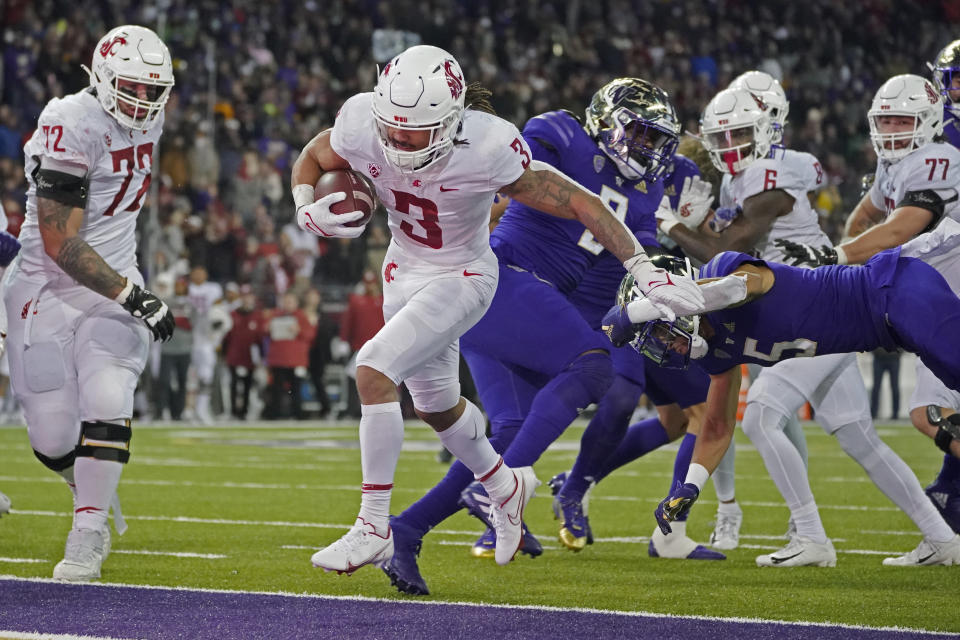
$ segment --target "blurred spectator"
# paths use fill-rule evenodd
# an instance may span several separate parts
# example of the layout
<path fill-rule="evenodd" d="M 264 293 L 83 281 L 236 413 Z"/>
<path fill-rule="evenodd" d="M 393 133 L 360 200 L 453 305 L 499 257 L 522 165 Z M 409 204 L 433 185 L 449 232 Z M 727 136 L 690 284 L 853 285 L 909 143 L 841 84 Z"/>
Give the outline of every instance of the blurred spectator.
<path fill-rule="evenodd" d="M 178 278 L 174 285 L 174 296 L 165 299 L 176 321 L 176 329 L 171 339 L 160 344 L 160 360 L 158 376 L 155 386 L 157 419 L 171 419 L 177 421 L 182 419 L 186 401 L 188 372 L 190 367 L 193 342 L 192 327 L 192 307 L 187 295 L 188 285 L 186 278 Z"/>
<path fill-rule="evenodd" d="M 291 417 L 302 418 L 302 407 L 301 386 L 307 375 L 307 368 L 309 364 L 309 350 L 315 334 L 315 327 L 311 325 L 304 311 L 299 308 L 299 302 L 296 295 L 291 292 L 282 295 L 280 308 L 265 313 L 264 326 L 269 342 L 267 349 L 266 364 L 269 369 L 270 379 L 264 417 L 270 419 L 277 419 Z"/>
<path fill-rule="evenodd" d="M 349 387 L 349 395 L 347 405 L 347 414 L 352 417 L 360 417 L 360 404 L 355 382 L 355 358 L 358 350 L 384 326 L 383 310 L 383 297 L 378 279 L 374 271 L 368 270 L 364 272 L 362 281 L 357 285 L 357 290 L 349 295 L 347 309 L 341 317 L 339 339 L 348 345 L 351 355 L 347 369 L 354 381 Z"/>
<path fill-rule="evenodd" d="M 310 323 L 315 329 L 315 335 L 310 348 L 308 372 L 316 393 L 316 399 L 321 405 L 320 410 L 321 416 L 329 416 L 331 405 L 324 380 L 324 372 L 327 365 L 331 360 L 331 342 L 337 334 L 335 326 L 331 319 L 323 312 L 322 305 L 323 301 L 320 291 L 316 289 L 311 289 L 304 295 L 304 310 Z"/>
<path fill-rule="evenodd" d="M 248 285 L 239 298 L 240 306 L 231 312 L 232 326 L 224 339 L 223 350 L 230 375 L 230 410 L 233 417 L 242 420 L 247 417 L 254 369 L 260 360 L 259 348 L 262 331 L 260 314 L 256 308 L 256 297 Z"/>
<path fill-rule="evenodd" d="M 873 361 L 873 376 L 871 392 L 871 414 L 874 419 L 878 418 L 879 401 L 884 373 L 888 374 L 890 388 L 892 407 L 890 419 L 899 420 L 900 389 L 899 383 L 901 351 L 889 351 L 882 349 L 872 351 Z"/>

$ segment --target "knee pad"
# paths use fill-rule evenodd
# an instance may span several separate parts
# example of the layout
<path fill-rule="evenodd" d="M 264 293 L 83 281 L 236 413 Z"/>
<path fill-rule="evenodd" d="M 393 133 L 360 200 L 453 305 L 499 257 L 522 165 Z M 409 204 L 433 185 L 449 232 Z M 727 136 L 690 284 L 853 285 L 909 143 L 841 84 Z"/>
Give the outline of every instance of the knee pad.
<path fill-rule="evenodd" d="M 614 378 L 612 361 L 608 353 L 592 352 L 578 356 L 568 367 L 567 372 L 576 373 L 588 396 L 595 402 L 601 398 L 612 385 Z"/>
<path fill-rule="evenodd" d="M 75 449 L 63 456 L 55 458 L 47 456 L 34 449 L 34 453 L 38 460 L 48 468 L 55 472 L 60 472 L 74 465 L 76 454 Z"/>
<path fill-rule="evenodd" d="M 76 456 L 94 458 L 102 460 L 118 462 L 124 464 L 128 462 L 130 455 L 129 448 L 132 431 L 128 421 L 122 425 L 109 422 L 97 421 L 83 421 L 81 425 L 81 438 L 76 450 Z"/>

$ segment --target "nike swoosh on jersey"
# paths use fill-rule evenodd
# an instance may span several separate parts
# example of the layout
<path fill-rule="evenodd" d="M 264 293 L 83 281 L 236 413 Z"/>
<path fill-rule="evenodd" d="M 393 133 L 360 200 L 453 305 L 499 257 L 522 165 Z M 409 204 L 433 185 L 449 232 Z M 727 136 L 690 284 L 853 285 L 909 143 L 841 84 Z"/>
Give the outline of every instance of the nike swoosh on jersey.
<path fill-rule="evenodd" d="M 464 277 L 465 276 L 480 276 L 484 274 L 477 272 L 469 272 L 465 269 L 463 272 Z"/>
<path fill-rule="evenodd" d="M 442 192 L 457 191 L 460 189 L 458 188 L 445 188 L 442 184 L 440 187 L 440 191 Z"/>

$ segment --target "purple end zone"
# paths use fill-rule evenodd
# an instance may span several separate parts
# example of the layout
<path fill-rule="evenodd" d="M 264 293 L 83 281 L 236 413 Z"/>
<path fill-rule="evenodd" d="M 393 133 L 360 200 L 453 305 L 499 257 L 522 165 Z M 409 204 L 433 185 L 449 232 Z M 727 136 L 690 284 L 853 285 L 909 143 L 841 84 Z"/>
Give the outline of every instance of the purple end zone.
<path fill-rule="evenodd" d="M 0 580 L 0 630 L 10 631 L 157 639 L 225 640 L 229 638 L 410 638 L 415 637 L 523 639 L 572 638 L 628 638 L 664 640 L 699 638 L 721 638 L 790 640 L 804 638 L 840 640 L 943 638 L 938 634 L 853 628 L 628 615 L 611 613 L 476 606 L 406 601 L 370 601 L 333 598 L 195 591 L 8 580 Z"/>

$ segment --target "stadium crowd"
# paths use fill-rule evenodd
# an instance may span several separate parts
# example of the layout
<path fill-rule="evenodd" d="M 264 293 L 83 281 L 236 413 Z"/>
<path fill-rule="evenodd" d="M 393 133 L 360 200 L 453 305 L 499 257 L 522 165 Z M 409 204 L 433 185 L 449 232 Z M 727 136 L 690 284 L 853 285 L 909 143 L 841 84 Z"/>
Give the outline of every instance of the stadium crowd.
<path fill-rule="evenodd" d="M 824 230 L 836 241 L 844 218 L 857 201 L 861 175 L 874 166 L 864 111 L 875 88 L 894 73 L 926 73 L 925 64 L 953 36 L 960 17 L 956 3 L 832 2 L 640 2 L 480 1 L 402 0 L 390 3 L 368 0 L 233 2 L 170 0 L 149 4 L 121 0 L 85 3 L 15 0 L 4 3 L 0 116 L 0 195 L 13 229 L 22 220 L 26 188 L 21 150 L 48 100 L 80 90 L 89 83 L 83 70 L 96 41 L 114 24 L 137 23 L 155 26 L 173 53 L 177 84 L 167 107 L 154 196 L 156 216 L 141 216 L 141 261 L 154 288 L 158 277 L 185 278 L 193 264 L 205 266 L 211 280 L 246 299 L 265 319 L 298 307 L 314 322 L 309 361 L 280 369 L 304 367 L 323 410 L 329 409 L 316 368 L 321 360 L 345 361 L 360 345 L 343 319 L 352 293 L 365 291 L 364 272 L 378 270 L 389 239 L 382 215 L 359 240 L 318 239 L 298 231 L 288 185 L 292 163 L 307 140 L 331 123 L 344 98 L 372 87 L 379 64 L 406 45 L 424 41 L 452 51 L 463 64 L 465 77 L 493 89 L 492 104 L 499 114 L 521 127 L 531 115 L 560 107 L 581 114 L 599 84 L 618 75 L 653 79 L 671 95 L 687 131 L 697 131 L 699 114 L 712 95 L 745 69 L 758 68 L 780 79 L 791 103 L 786 145 L 820 157 L 829 180 L 815 200 Z M 178 415 L 178 405 L 159 400 L 169 396 L 164 381 L 152 395 L 156 415 Z M 314 345 L 340 334 L 348 346 L 327 357 L 328 348 Z M 231 370 L 230 355 L 238 350 L 228 342 L 220 355 Z M 271 337 L 268 325 L 254 339 Z M 275 383 L 266 400 L 277 397 Z"/>

